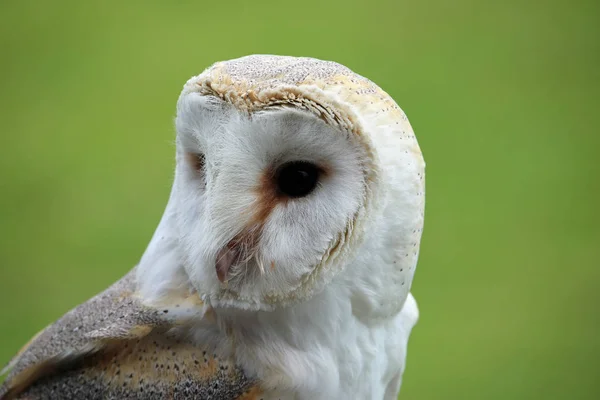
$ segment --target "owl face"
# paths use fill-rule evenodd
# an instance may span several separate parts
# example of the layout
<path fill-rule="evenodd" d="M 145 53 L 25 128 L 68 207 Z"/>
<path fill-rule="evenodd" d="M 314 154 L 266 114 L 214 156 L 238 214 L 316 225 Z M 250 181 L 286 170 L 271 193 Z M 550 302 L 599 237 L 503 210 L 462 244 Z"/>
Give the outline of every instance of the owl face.
<path fill-rule="evenodd" d="M 257 307 L 283 299 L 303 284 L 305 279 L 324 261 L 347 232 L 365 198 L 365 150 L 349 133 L 330 125 L 312 114 L 292 108 L 274 107 L 251 113 L 245 112 L 215 97 L 191 93 L 180 100 L 176 122 L 177 133 L 176 202 L 176 223 L 186 271 L 195 288 L 213 303 L 235 302 Z"/>
<path fill-rule="evenodd" d="M 424 200 L 424 163 L 419 146 L 406 116 L 390 96 L 373 83 L 339 64 L 308 58 L 262 55 L 254 55 L 215 64 L 186 83 L 177 104 L 177 162 L 174 185 L 166 211 L 137 269 L 139 290 L 148 303 L 158 303 L 183 288 L 191 288 L 210 306 L 257 310 L 269 310 L 306 301 L 327 288 L 351 292 L 353 312 L 380 318 L 399 312 L 409 291 L 417 260 L 423 222 Z"/>

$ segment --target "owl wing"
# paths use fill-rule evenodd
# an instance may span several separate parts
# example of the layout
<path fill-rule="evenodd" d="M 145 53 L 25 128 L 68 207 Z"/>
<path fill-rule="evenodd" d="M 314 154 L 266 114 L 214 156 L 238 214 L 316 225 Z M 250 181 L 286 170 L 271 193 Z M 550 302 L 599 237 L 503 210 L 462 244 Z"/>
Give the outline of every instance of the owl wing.
<path fill-rule="evenodd" d="M 162 399 L 180 398 L 201 399 L 207 398 L 249 400 L 257 398 L 261 392 L 256 382 L 246 377 L 230 358 L 217 355 L 218 349 L 201 346 L 193 343 L 178 331 L 177 323 L 166 316 L 169 310 L 160 310 L 144 306 L 135 294 L 135 275 L 134 270 L 104 292 L 77 307 L 35 336 L 15 357 L 3 372 L 11 371 L 0 389 L 0 400 L 19 399 Z"/>

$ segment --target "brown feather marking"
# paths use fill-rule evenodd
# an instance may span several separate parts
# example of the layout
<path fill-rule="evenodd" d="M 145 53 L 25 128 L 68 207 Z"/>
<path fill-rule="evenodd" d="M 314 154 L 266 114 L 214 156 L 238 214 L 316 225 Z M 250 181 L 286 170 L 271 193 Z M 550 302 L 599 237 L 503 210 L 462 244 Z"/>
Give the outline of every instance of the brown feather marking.
<path fill-rule="evenodd" d="M 10 381 L 6 391 L 1 398 L 3 400 L 9 400 L 13 399 L 41 378 L 51 375 L 70 364 L 83 355 L 95 352 L 101 345 L 99 341 L 95 344 L 90 344 L 88 348 L 77 353 L 65 354 L 44 360 L 39 363 L 26 368 L 17 375 Z"/>
<path fill-rule="evenodd" d="M 187 162 L 193 170 L 198 172 L 203 170 L 205 161 L 204 157 L 202 154 L 187 152 L 185 154 L 185 158 Z"/>
<path fill-rule="evenodd" d="M 257 195 L 257 200 L 255 206 L 255 211 L 250 225 L 260 227 L 259 230 L 261 230 L 268 217 L 279 202 L 286 202 L 286 197 L 280 195 L 277 190 L 274 183 L 275 171 L 272 167 L 268 167 L 261 176 L 258 184 L 254 191 Z"/>
<path fill-rule="evenodd" d="M 114 343 L 148 333 L 149 328 L 140 328 L 139 325 L 162 326 L 167 322 L 158 316 L 158 311 L 142 305 L 138 298 L 132 295 L 135 285 L 135 268 L 105 291 L 70 311 L 36 337 L 20 356 L 10 363 L 11 371 L 0 388 L 0 400 L 11 399 L 37 380 L 54 373 L 71 367 L 76 362 L 103 348 L 109 347 Z"/>
<path fill-rule="evenodd" d="M 174 397 L 179 398 L 197 398 L 236 399 L 255 384 L 247 379 L 229 358 L 222 358 L 204 348 L 182 340 L 178 337 L 161 332 L 155 332 L 143 338 L 136 340 L 121 341 L 115 346 L 84 358 L 67 370 L 57 370 L 54 374 L 40 380 L 26 390 L 22 398 L 54 398 L 58 395 L 70 398 L 71 394 L 76 394 L 76 398 L 97 399 L 109 398 L 158 399 Z"/>
<path fill-rule="evenodd" d="M 264 393 L 262 389 L 257 385 L 252 387 L 247 391 L 240 396 L 235 399 L 236 400 L 259 400 Z"/>

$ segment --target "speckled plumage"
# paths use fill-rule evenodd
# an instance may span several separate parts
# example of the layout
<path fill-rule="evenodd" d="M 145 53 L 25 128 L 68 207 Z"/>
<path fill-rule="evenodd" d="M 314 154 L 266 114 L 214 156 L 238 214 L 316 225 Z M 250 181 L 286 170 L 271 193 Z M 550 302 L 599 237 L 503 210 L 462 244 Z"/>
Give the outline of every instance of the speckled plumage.
<path fill-rule="evenodd" d="M 220 358 L 199 346 L 181 340 L 177 336 L 155 333 L 140 339 L 128 341 L 111 350 L 110 348 L 79 360 L 63 373 L 41 379 L 25 391 L 19 398 L 28 399 L 86 399 L 90 400 L 113 399 L 214 399 L 221 400 L 240 399 L 253 399 L 260 394 L 260 389 L 244 376 L 242 372 L 229 360 Z"/>
<path fill-rule="evenodd" d="M 364 122 L 357 119 L 367 116 L 380 126 L 390 125 L 393 130 L 423 162 L 420 148 L 406 115 L 389 94 L 384 91 L 370 80 L 335 62 L 305 57 L 292 57 L 265 55 L 252 55 L 237 59 L 216 63 L 197 77 L 191 78 L 184 87 L 183 94 L 199 91 L 205 94 L 213 94 L 240 108 L 253 112 L 276 105 L 306 108 L 327 122 L 334 123 L 357 134 L 367 135 L 372 133 L 362 132 Z M 312 107 L 305 104 L 312 103 Z"/>
<path fill-rule="evenodd" d="M 248 108 L 253 111 L 262 107 L 271 105 L 285 98 L 286 91 L 291 94 L 299 88 L 304 96 L 312 98 L 310 88 L 318 88 L 328 96 L 320 96 L 314 100 L 332 107 L 331 113 L 343 102 L 356 107 L 362 113 L 374 112 L 381 115 L 381 119 L 400 124 L 401 121 L 407 121 L 405 114 L 389 95 L 368 79 L 355 73 L 347 67 L 334 62 L 302 57 L 285 57 L 266 55 L 254 55 L 215 64 L 198 77 L 190 80 L 183 91 L 195 91 L 194 84 L 213 89 L 220 96 L 241 107 L 242 101 L 252 105 Z M 414 139 L 411 128 L 409 134 Z M 295 96 L 288 98 L 291 102 Z"/>
<path fill-rule="evenodd" d="M 173 330 L 176 321 L 168 317 L 168 310 L 145 307 L 135 293 L 135 268 L 107 290 L 72 310 L 37 335 L 10 363 L 11 371 L 0 390 L 1 399 L 154 399 L 175 398 L 252 399 L 260 390 L 230 359 L 217 356 L 213 349 L 192 343 L 188 337 Z"/>
<path fill-rule="evenodd" d="M 159 226 L 138 266 L 106 291 L 74 309 L 31 340 L 7 367 L 11 371 L 0 391 L 0 399 L 164 399 L 265 400 L 396 399 L 402 378 L 408 338 L 419 314 L 410 288 L 417 261 L 424 216 L 424 160 L 406 115 L 389 95 L 369 80 L 336 63 L 308 58 L 256 55 L 218 63 L 186 82 L 177 104 L 177 165 L 172 194 Z M 260 186 L 245 185 L 263 175 L 252 173 L 267 170 L 288 154 L 292 160 L 320 156 L 331 172 L 314 194 L 288 208 L 293 201 L 260 203 Z M 216 253 L 246 229 L 245 217 L 249 216 L 250 229 L 261 234 L 250 245 L 268 249 L 270 267 L 260 273 L 241 274 L 243 279 L 222 282 L 215 273 Z M 216 178 L 217 174 L 237 182 L 232 188 Z M 309 227 L 302 221 L 324 208 Z M 318 257 L 309 252 L 293 253 L 305 248 L 318 248 Z M 269 226 L 268 222 L 278 211 L 280 219 Z M 261 146 L 280 153 L 264 155 Z M 291 208 L 300 212 L 280 217 Z M 327 187 L 338 190 L 328 197 Z M 307 142 L 291 143 L 304 136 Z M 246 264 L 246 270 L 259 266 Z"/>
<path fill-rule="evenodd" d="M 35 338 L 11 363 L 15 363 L 8 380 L 28 367 L 49 358 L 59 357 L 70 349 L 94 349 L 102 346 L 102 339 L 90 335 L 102 328 L 113 327 L 105 335 L 110 338 L 126 338 L 131 334 L 127 333 L 141 326 L 153 327 L 162 323 L 157 311 L 142 306 L 139 300 L 133 296 L 135 289 L 134 277 L 136 273 L 132 271 L 105 291 L 69 312 L 56 322 L 43 330 Z"/>

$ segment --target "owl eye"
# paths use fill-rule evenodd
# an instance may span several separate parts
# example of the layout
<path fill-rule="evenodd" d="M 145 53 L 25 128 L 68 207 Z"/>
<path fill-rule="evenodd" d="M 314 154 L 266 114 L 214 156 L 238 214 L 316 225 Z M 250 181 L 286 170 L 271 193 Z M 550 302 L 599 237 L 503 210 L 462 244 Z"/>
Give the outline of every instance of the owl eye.
<path fill-rule="evenodd" d="M 193 170 L 201 173 L 204 167 L 205 161 L 204 155 L 200 153 L 186 153 L 186 159 L 190 166 Z"/>
<path fill-rule="evenodd" d="M 278 190 L 282 193 L 290 197 L 296 198 L 306 196 L 314 190 L 318 182 L 320 172 L 319 167 L 309 162 L 303 161 L 295 161 L 284 164 L 280 167 L 276 174 L 276 181 Z"/>

